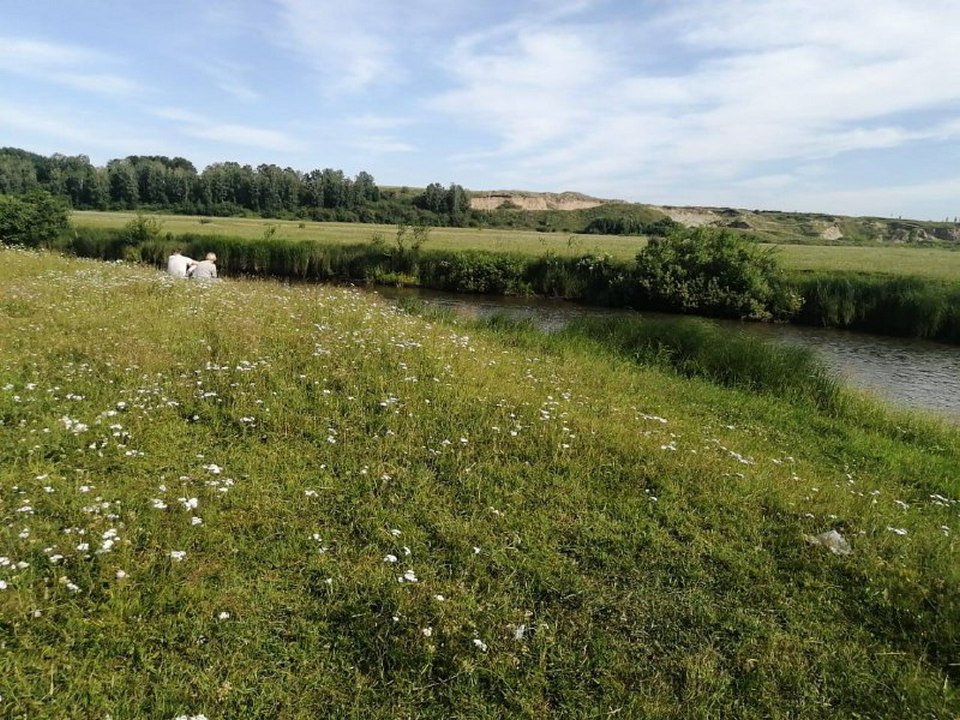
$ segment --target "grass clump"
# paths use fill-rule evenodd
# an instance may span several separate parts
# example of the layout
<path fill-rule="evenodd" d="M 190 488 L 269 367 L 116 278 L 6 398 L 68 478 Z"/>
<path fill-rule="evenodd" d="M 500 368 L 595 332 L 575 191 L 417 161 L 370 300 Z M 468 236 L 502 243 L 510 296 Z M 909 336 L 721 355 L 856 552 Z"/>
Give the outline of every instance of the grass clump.
<path fill-rule="evenodd" d="M 755 392 L 771 393 L 797 400 L 809 400 L 824 408 L 835 407 L 840 397 L 840 384 L 811 349 L 758 340 L 756 336 L 725 330 L 708 321 L 699 319 L 651 320 L 619 318 L 576 318 L 565 329 L 566 334 L 595 340 L 603 347 L 637 362 L 652 364 L 673 370 L 686 377 L 699 377 L 727 386 Z"/>
<path fill-rule="evenodd" d="M 520 327 L 487 328 L 442 316 L 420 317 L 347 288 L 293 287 L 264 282 L 180 283 L 152 270 L 3 249 L 0 265 L 0 688 L 0 716 L 79 717 L 521 717 L 951 717 L 960 711 L 956 649 L 960 644 L 960 577 L 957 562 L 960 438 L 957 429 L 871 407 L 836 411 L 661 370 L 574 336 L 545 336 Z M 842 557 L 803 540 L 833 528 L 849 540 L 853 553 Z"/>

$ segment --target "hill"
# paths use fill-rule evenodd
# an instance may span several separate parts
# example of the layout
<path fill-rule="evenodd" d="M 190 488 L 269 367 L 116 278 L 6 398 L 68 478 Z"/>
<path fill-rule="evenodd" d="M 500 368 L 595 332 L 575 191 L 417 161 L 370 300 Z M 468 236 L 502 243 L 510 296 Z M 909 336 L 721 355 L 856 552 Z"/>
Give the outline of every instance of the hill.
<path fill-rule="evenodd" d="M 590 222 L 599 219 L 635 219 L 634 227 L 641 227 L 664 217 L 687 227 L 726 227 L 764 242 L 792 244 L 829 245 L 866 245 L 877 244 L 943 246 L 960 246 L 960 222 L 932 222 L 898 218 L 858 217 L 816 213 L 752 210 L 724 207 L 655 205 L 597 198 L 575 192 L 552 193 L 512 190 L 470 191 L 470 208 L 482 214 L 486 224 L 503 227 L 534 228 L 543 231 L 575 232 L 584 230 Z M 624 234 L 639 234 L 630 230 Z"/>

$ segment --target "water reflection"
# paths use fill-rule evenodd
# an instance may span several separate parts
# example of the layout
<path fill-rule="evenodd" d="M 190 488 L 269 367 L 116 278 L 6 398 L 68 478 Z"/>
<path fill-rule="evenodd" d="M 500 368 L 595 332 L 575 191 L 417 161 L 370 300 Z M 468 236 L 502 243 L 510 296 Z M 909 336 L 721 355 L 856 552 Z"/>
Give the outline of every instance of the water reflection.
<path fill-rule="evenodd" d="M 713 321 L 723 326 L 740 329 L 770 339 L 813 348 L 849 384 L 898 405 L 931 411 L 960 422 L 960 348 L 921 340 L 894 338 L 822 328 L 727 321 Z M 448 308 L 469 317 L 483 317 L 503 312 L 513 317 L 531 319 L 539 328 L 549 331 L 560 330 L 572 317 L 621 315 L 626 311 L 582 306 L 560 300 L 468 295 L 414 289 L 381 287 L 374 290 L 382 296 L 391 299 L 414 297 L 428 303 Z M 643 317 L 676 317 L 644 312 Z"/>

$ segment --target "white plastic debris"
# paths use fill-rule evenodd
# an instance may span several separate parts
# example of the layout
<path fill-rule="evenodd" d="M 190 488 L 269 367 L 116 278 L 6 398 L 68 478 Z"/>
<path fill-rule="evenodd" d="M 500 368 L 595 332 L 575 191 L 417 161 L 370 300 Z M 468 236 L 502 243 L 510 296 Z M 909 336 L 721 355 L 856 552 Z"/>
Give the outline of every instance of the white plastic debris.
<path fill-rule="evenodd" d="M 823 546 L 829 549 L 833 554 L 840 555 L 848 555 L 852 553 L 852 549 L 848 541 L 836 530 L 831 530 L 822 533 L 816 536 L 806 535 L 803 538 L 810 544 Z"/>

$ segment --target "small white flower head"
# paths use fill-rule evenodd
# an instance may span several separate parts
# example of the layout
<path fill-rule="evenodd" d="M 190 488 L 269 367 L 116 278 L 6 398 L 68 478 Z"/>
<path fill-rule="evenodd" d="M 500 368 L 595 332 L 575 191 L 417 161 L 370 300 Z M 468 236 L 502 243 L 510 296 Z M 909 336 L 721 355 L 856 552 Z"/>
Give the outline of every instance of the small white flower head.
<path fill-rule="evenodd" d="M 390 530 L 391 535 L 395 537 L 399 537 L 401 535 L 401 531 L 395 528 Z"/>
<path fill-rule="evenodd" d="M 396 556 L 392 554 L 388 554 L 384 556 L 383 561 L 387 563 L 396 563 L 398 560 L 397 556 Z"/>
<path fill-rule="evenodd" d="M 441 594 L 436 594 L 435 596 L 434 594 L 434 599 L 438 601 L 439 602 L 443 602 L 447 599 Z"/>
<path fill-rule="evenodd" d="M 422 633 L 424 637 L 429 638 L 433 635 L 433 631 L 432 627 L 425 627 L 421 629 L 421 633 Z"/>
<path fill-rule="evenodd" d="M 407 569 L 402 576 L 398 576 L 398 582 L 403 583 L 405 582 L 410 583 L 415 583 L 419 581 L 415 573 L 412 569 Z"/>
<path fill-rule="evenodd" d="M 123 570 L 122 569 L 118 569 L 115 574 L 116 578 L 119 579 L 123 579 L 127 577 L 127 573 Z"/>
<path fill-rule="evenodd" d="M 487 644 L 479 638 L 474 638 L 472 641 L 474 646 L 478 648 L 481 652 L 486 652 L 488 648 Z"/>
<path fill-rule="evenodd" d="M 197 516 L 192 516 L 191 519 L 191 526 L 195 526 L 203 524 L 203 519 Z"/>
<path fill-rule="evenodd" d="M 171 550 L 169 553 L 169 557 L 176 562 L 182 562 L 186 555 L 186 551 L 178 550 Z"/>
<path fill-rule="evenodd" d="M 220 620 L 225 620 L 229 619 L 232 615 L 228 612 L 226 611 L 222 611 L 218 614 L 217 618 Z"/>
<path fill-rule="evenodd" d="M 8 583 L 4 580 L 0 580 L 0 591 L 5 590 L 8 588 Z"/>

